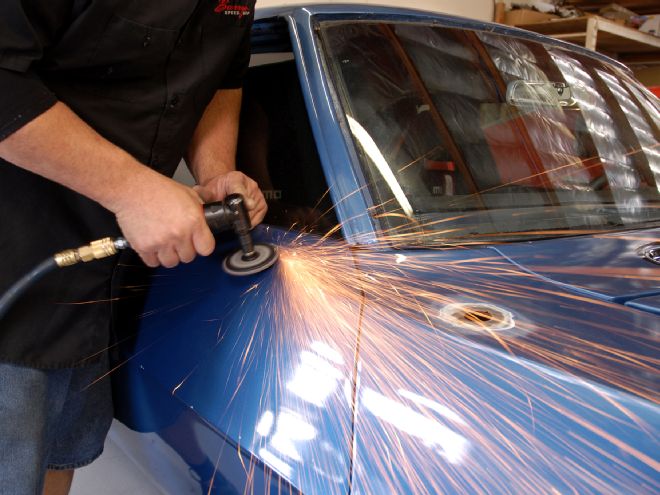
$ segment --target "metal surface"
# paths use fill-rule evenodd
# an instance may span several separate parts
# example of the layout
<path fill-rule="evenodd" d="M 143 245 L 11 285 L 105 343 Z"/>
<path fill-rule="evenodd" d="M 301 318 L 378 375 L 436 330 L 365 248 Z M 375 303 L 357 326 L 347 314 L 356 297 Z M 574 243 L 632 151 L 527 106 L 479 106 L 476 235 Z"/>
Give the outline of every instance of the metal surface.
<path fill-rule="evenodd" d="M 640 297 L 646 297 L 660 293 L 660 289 L 653 277 L 657 269 L 640 256 L 638 249 L 644 241 L 659 236 L 655 230 L 607 234 L 595 236 L 581 236 L 570 238 L 496 246 L 494 250 L 509 258 L 511 262 L 537 276 L 545 279 L 566 290 L 614 303 L 624 303 Z M 543 257 L 539 252 L 542 245 Z"/>
<path fill-rule="evenodd" d="M 121 241 L 108 237 L 96 240 L 87 245 L 82 246 L 78 248 L 66 250 L 55 254 L 54 259 L 56 263 L 59 267 L 71 266 L 83 262 L 88 262 L 112 256 L 118 253 L 118 249 L 126 248 Z"/>
<path fill-rule="evenodd" d="M 206 463 L 205 480 L 208 486 L 218 456 L 236 456 L 237 449 L 246 468 L 236 471 L 229 464 L 217 463 L 217 477 L 238 480 L 234 487 L 239 493 L 255 479 L 257 486 L 272 486 L 271 493 L 279 493 L 276 472 L 307 493 L 344 493 L 348 491 L 351 431 L 344 428 L 351 424 L 352 410 L 342 391 L 344 383 L 352 383 L 360 307 L 353 307 L 354 319 L 347 324 L 354 337 L 337 343 L 333 362 L 318 355 L 317 351 L 326 339 L 320 329 L 292 339 L 273 308 L 275 304 L 284 305 L 286 292 L 278 283 L 281 263 L 252 277 L 233 277 L 222 271 L 222 260 L 236 245 L 224 245 L 209 257 L 157 274 L 163 277 L 150 291 L 138 338 L 129 351 L 133 357 L 122 368 L 125 395 L 122 400 L 123 420 L 139 431 L 189 438 L 193 423 L 203 423 L 209 426 L 203 434 L 210 438 L 193 440 L 216 446 L 196 454 Z M 327 396 L 319 403 L 306 401 L 301 384 L 309 383 L 312 394 L 320 386 L 328 369 L 337 376 L 338 391 Z M 257 227 L 254 238 L 259 243 L 287 244 L 294 236 L 286 236 L 280 231 Z M 333 452 L 332 461 L 325 466 L 316 466 L 313 461 L 316 452 Z M 298 453 L 296 460 L 284 457 L 276 448 L 284 442 Z M 299 441 L 296 437 L 312 427 L 315 434 Z M 264 418 L 273 419 L 273 431 L 264 431 Z M 329 474 L 323 477 L 316 472 L 320 467 Z M 308 321 L 312 330 L 316 322 Z M 180 452 L 185 459 L 186 448 Z"/>
<path fill-rule="evenodd" d="M 220 268 L 221 250 L 212 257 L 168 271 L 150 294 L 134 358 L 127 364 L 131 377 L 126 389 L 131 391 L 138 426 L 165 435 L 185 435 L 191 421 L 211 425 L 204 433 L 217 450 L 207 451 L 209 472 L 215 456 L 239 448 L 245 465 L 255 464 L 255 475 L 262 484 L 263 466 L 268 466 L 305 493 L 344 493 L 349 483 L 361 493 L 389 493 L 388 486 L 397 486 L 397 493 L 416 493 L 416 486 L 434 487 L 445 493 L 479 493 L 468 488 L 475 472 L 481 473 L 485 492 L 496 493 L 501 485 L 520 479 L 532 479 L 539 493 L 551 486 L 562 492 L 576 489 L 581 493 L 598 493 L 572 470 L 572 465 L 604 472 L 620 454 L 620 441 L 639 454 L 617 468 L 620 484 L 608 478 L 607 486 L 617 493 L 634 493 L 656 474 L 642 459 L 654 457 L 658 439 L 648 432 L 660 430 L 660 417 L 656 405 L 603 379 L 603 375 L 621 376 L 643 389 L 654 390 L 656 378 L 615 359 L 605 359 L 591 372 L 583 366 L 539 361 L 539 350 L 549 356 L 605 345 L 641 356 L 653 350 L 650 344 L 660 327 L 657 316 L 620 305 L 574 300 L 541 277 L 524 277 L 511 283 L 522 293 L 541 294 L 531 306 L 528 299 L 506 294 L 506 289 L 476 297 L 485 287 L 502 284 L 502 277 L 465 270 L 451 270 L 451 288 L 443 290 L 447 298 L 470 304 L 494 305 L 510 313 L 521 333 L 515 336 L 516 352 L 506 352 L 491 335 L 457 331 L 437 317 L 434 331 L 392 306 L 385 311 L 368 296 L 362 308 L 354 307 L 354 339 L 351 345 L 344 334 L 287 333 L 271 309 L 272 295 L 280 290 L 278 268 L 259 274 L 256 279 L 228 277 Z M 447 272 L 415 272 L 419 260 L 439 266 L 469 266 L 474 259 L 516 268 L 504 258 L 493 257 L 488 249 L 381 253 L 382 258 L 407 257 L 393 269 L 410 279 L 436 285 L 447 280 Z M 266 417 L 276 426 L 278 419 L 289 423 L 287 443 L 263 425 Z M 291 241 L 278 232 L 261 230 L 258 238 L 286 245 Z M 318 476 L 318 453 L 323 447 L 328 451 L 326 476 Z M 537 255 L 551 254 L 552 240 L 536 243 Z M 217 477 L 242 479 L 221 463 Z M 313 401 L 327 376 L 334 376 L 318 403 Z M 294 446 L 295 460 L 277 451 L 285 445 Z M 356 385 L 356 407 L 344 389 Z M 405 482 L 412 469 L 421 485 Z M 594 445 L 586 459 L 582 447 L 584 441 Z M 371 277 L 379 277 L 383 268 L 366 272 Z M 348 428 L 355 413 L 355 438 Z M 582 343 L 580 348 L 564 347 L 571 341 Z M 346 270 L 359 277 L 359 270 L 346 265 Z M 387 455 L 393 455 L 398 462 L 386 464 Z M 359 361 L 354 361 L 360 332 Z M 170 408 L 187 411 L 185 418 Z M 602 240 L 590 238 L 594 247 Z"/>

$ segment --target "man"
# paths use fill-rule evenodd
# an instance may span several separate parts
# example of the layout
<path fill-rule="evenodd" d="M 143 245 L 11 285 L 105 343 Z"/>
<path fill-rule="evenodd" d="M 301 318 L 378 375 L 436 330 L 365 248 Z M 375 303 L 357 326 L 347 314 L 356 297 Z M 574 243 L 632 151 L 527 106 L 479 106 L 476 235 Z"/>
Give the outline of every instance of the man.
<path fill-rule="evenodd" d="M 266 204 L 255 182 L 233 170 L 242 80 L 249 58 L 249 34 L 255 0 L 173 0 L 166 2 L 151 0 L 3 0 L 0 6 L 0 293 L 41 260 L 62 249 L 79 246 L 101 237 L 123 234 L 147 265 L 171 267 L 214 251 L 214 240 L 205 223 L 200 205 L 234 192 L 244 194 L 253 225 L 262 220 Z M 68 493 L 74 468 L 87 464 L 99 455 L 112 417 L 107 381 L 86 387 L 108 369 L 104 350 L 109 344 L 110 282 L 116 262 L 106 260 L 58 271 L 36 284 L 9 312 L 0 327 L 0 495 Z M 199 184 L 193 190 L 169 179 L 183 155 Z"/>

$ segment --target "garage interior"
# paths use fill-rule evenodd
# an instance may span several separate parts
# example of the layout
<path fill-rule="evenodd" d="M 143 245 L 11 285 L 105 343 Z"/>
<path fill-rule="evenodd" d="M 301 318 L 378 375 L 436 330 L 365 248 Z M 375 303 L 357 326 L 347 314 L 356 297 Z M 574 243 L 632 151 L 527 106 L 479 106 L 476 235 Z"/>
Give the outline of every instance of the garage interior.
<path fill-rule="evenodd" d="M 485 21 L 494 21 L 547 35 L 593 49 L 619 60 L 631 68 L 639 80 L 660 96 L 660 3 L 656 0 L 617 0 L 615 4 L 607 0 L 469 0 L 414 0 L 407 5 L 412 8 L 432 10 Z M 106 442 L 106 449 L 99 461 L 77 471 L 71 495 L 164 495 L 150 484 L 145 483 L 142 474 L 112 439 L 112 434 Z M 259 0 L 257 5 L 262 8 L 274 5 L 301 3 L 271 0 Z M 387 1 L 365 0 L 359 3 L 378 5 L 387 4 Z M 185 182 L 191 180 L 185 171 L 179 170 L 179 179 Z M 116 423 L 113 428 L 121 430 L 124 426 Z M 273 89 L 274 94 L 285 88 Z"/>

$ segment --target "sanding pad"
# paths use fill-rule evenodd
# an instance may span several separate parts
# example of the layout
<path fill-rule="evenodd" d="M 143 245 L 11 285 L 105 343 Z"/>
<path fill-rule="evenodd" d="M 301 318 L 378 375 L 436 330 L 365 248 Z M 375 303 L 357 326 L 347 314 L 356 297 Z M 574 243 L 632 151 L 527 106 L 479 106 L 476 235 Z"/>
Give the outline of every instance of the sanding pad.
<path fill-rule="evenodd" d="M 250 259 L 246 259 L 242 250 L 238 250 L 225 258 L 222 265 L 225 272 L 231 275 L 238 276 L 245 276 L 258 273 L 270 267 L 277 261 L 279 256 L 276 246 L 269 244 L 258 244 L 253 245 L 256 256 Z"/>

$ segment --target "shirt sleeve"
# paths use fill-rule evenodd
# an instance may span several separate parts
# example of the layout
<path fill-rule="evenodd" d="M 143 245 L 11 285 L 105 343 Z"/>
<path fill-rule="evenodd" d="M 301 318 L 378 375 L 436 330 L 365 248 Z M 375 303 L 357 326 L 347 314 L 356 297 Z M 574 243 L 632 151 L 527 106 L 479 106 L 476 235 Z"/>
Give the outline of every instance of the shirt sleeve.
<path fill-rule="evenodd" d="M 57 39 L 71 14 L 74 0 L 52 0 L 48 2 L 33 0 L 0 0 L 0 140 L 4 139 L 55 104 L 57 99 L 38 77 L 34 66 L 42 59 L 44 52 Z"/>
<path fill-rule="evenodd" d="M 242 87 L 244 78 L 246 74 L 249 65 L 251 48 L 250 41 L 250 27 L 247 27 L 244 35 L 234 58 L 219 89 L 237 89 Z"/>

